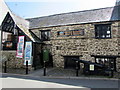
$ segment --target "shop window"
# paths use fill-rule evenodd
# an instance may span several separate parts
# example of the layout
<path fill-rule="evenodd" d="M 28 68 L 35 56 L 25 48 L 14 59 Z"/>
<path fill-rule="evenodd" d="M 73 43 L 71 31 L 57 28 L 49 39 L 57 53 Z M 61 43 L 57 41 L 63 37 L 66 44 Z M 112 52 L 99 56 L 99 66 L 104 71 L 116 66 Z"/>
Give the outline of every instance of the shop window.
<path fill-rule="evenodd" d="M 95 38 L 102 39 L 112 38 L 111 37 L 111 25 L 109 24 L 102 24 L 98 25 L 95 25 Z"/>
<path fill-rule="evenodd" d="M 112 70 L 116 71 L 116 58 L 113 58 L 109 57 L 111 58 L 107 57 L 96 57 L 95 60 L 96 63 L 106 65 L 104 66 L 110 69 L 114 69 Z"/>
<path fill-rule="evenodd" d="M 50 40 L 50 30 L 48 31 L 41 31 L 41 40 L 46 41 Z"/>
<path fill-rule="evenodd" d="M 7 37 L 3 36 L 2 45 L 3 46 L 3 50 L 17 50 L 17 48 L 18 36 L 12 35 L 14 34 L 9 34 L 5 33 L 4 35 L 7 35 L 5 36 Z"/>

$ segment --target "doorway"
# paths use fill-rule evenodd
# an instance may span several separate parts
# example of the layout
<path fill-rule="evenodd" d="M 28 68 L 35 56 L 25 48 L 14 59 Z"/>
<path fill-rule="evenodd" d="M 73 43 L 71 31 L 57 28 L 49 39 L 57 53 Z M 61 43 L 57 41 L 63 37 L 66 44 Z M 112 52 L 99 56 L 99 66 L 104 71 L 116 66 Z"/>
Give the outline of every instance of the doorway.
<path fill-rule="evenodd" d="M 43 45 L 42 48 L 42 61 L 46 61 L 46 66 L 49 67 L 53 67 L 53 58 L 51 53 L 52 47 L 51 49 L 51 45 Z"/>

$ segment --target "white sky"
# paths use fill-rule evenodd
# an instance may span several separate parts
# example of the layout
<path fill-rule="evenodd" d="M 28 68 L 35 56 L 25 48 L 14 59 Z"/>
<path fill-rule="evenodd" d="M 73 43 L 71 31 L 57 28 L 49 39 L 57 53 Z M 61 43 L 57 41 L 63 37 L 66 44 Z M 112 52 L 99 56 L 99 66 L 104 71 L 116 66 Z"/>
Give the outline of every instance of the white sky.
<path fill-rule="evenodd" d="M 94 2 L 106 2 L 111 3 L 117 0 L 7 0 L 6 0 L 4 1 L 11 2 L 89 2 L 87 1 Z M 118 0 L 116 1 L 118 1 L 120 1 L 120 0 Z"/>
<path fill-rule="evenodd" d="M 8 5 L 13 12 L 18 15 L 25 18 L 35 17 L 46 16 L 56 14 L 63 13 L 72 12 L 86 10 L 95 9 L 109 7 L 114 6 L 116 2 L 116 0 L 4 0 L 9 3 L 8 4 Z M 31 2 L 35 4 L 30 5 L 32 4 L 27 4 L 28 3 Z M 24 3 L 22 7 L 22 3 L 21 5 L 20 2 Z M 13 5 L 11 4 L 13 1 Z M 16 2 L 17 4 L 14 3 Z M 36 1 L 36 5 L 35 3 Z M 26 3 L 26 6 L 25 4 Z"/>

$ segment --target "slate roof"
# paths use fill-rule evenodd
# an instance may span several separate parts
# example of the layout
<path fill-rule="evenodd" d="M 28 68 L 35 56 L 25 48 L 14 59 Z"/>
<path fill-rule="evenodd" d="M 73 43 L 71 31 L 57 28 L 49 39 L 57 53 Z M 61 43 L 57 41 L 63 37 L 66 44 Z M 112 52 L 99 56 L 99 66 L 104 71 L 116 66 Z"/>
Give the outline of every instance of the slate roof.
<path fill-rule="evenodd" d="M 116 6 L 114 7 L 110 7 L 98 9 L 90 10 L 82 11 L 74 12 L 59 14 L 48 16 L 43 17 L 31 18 L 27 19 L 30 23 L 30 27 L 29 27 L 30 29 L 37 28 L 46 27 L 57 26 L 62 25 L 77 24 L 85 23 L 98 22 L 109 21 L 120 20 L 120 14 L 119 16 L 120 10 L 120 6 Z"/>

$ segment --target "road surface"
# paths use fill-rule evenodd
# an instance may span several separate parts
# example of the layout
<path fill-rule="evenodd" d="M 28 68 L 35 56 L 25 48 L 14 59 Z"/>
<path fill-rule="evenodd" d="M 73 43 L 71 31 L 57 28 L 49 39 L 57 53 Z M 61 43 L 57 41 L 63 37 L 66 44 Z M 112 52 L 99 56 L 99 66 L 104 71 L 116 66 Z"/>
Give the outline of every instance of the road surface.
<path fill-rule="evenodd" d="M 118 86 L 118 80 L 107 80 L 97 79 L 99 80 L 95 79 L 82 79 L 70 78 L 72 79 L 66 78 L 47 78 L 37 77 L 21 76 L 4 76 L 4 74 L 2 78 L 0 78 L 1 81 L 2 79 L 2 88 L 87 88 L 89 90 L 89 88 L 118 88 L 119 84 Z"/>

